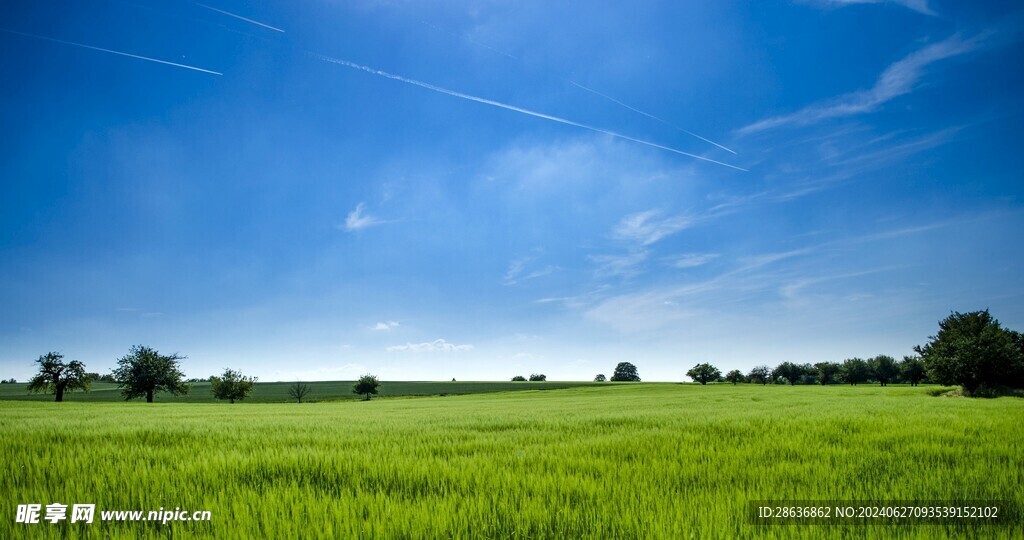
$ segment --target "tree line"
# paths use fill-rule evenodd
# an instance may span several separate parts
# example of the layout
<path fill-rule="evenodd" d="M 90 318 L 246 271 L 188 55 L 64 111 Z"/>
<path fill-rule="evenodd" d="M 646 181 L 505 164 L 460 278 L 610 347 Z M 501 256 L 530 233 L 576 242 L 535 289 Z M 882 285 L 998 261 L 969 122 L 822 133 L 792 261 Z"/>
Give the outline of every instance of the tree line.
<path fill-rule="evenodd" d="M 227 367 L 222 374 L 204 379 L 185 379 L 179 361 L 187 358 L 176 354 L 165 355 L 149 347 L 140 345 L 131 347 L 129 354 L 118 360 L 117 367 L 108 375 L 85 372 L 85 365 L 77 360 L 64 361 L 63 354 L 50 352 L 37 358 L 38 372 L 30 380 L 27 386 L 29 392 L 44 392 L 54 394 L 56 402 L 62 402 L 65 394 L 79 390 L 89 392 L 94 381 L 118 383 L 122 397 L 126 400 L 144 397 L 151 404 L 157 394 L 165 392 L 174 395 L 187 395 L 191 389 L 190 382 L 209 382 L 213 396 L 217 399 L 232 403 L 243 400 L 251 394 L 258 379 Z M 366 374 L 353 385 L 353 392 L 369 400 L 371 395 L 378 394 L 380 383 L 374 375 Z M 309 385 L 297 381 L 288 390 L 289 396 L 300 403 L 310 392 Z M 14 378 L 3 383 L 15 383 Z"/>

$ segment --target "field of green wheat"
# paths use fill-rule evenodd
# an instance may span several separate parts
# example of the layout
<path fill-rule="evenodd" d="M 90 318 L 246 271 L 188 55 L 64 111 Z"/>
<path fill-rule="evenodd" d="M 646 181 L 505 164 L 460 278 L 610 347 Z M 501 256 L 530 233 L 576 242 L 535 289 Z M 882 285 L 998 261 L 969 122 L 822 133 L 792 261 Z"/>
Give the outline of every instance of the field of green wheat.
<path fill-rule="evenodd" d="M 1019 520 L 1002 524 L 874 525 L 756 525 L 749 518 L 748 503 L 757 500 L 1007 500 L 1024 503 L 1024 400 L 934 397 L 922 388 L 651 384 L 641 383 L 535 391 L 300 404 L 138 403 L 0 401 L 3 511 L 0 538 L 750 538 L 1022 538 L 1024 527 Z M 14 523 L 19 503 L 94 503 L 99 511 L 170 508 L 210 511 L 211 521 L 172 522 Z"/>

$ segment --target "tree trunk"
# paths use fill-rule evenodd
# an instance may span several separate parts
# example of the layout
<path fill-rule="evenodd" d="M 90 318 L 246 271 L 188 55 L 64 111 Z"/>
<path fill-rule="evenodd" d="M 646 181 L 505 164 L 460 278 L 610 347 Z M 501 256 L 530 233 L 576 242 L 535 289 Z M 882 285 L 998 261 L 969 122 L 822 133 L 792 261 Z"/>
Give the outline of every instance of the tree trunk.
<path fill-rule="evenodd" d="M 56 396 L 55 401 L 57 402 L 61 402 L 63 401 L 64 389 L 61 385 L 56 388 L 55 394 Z"/>
<path fill-rule="evenodd" d="M 152 390 L 147 390 L 146 395 L 146 399 L 147 403 L 152 403 L 154 399 L 154 391 Z"/>

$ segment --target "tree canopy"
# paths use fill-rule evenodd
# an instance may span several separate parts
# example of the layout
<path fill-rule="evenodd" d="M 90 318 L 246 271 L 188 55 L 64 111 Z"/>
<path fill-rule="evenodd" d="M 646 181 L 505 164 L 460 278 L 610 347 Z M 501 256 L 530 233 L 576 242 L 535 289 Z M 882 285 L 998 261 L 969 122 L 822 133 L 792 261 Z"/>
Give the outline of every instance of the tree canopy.
<path fill-rule="evenodd" d="M 686 375 L 695 381 L 703 385 L 716 380 L 721 376 L 721 372 L 715 367 L 707 363 L 702 363 L 696 365 L 687 372 Z"/>
<path fill-rule="evenodd" d="M 353 393 L 364 395 L 366 401 L 369 401 L 371 394 L 378 394 L 378 388 L 380 384 L 376 376 L 369 374 L 365 374 L 353 385 Z"/>
<path fill-rule="evenodd" d="M 606 382 L 606 376 L 603 374 L 597 374 L 594 379 L 594 382 Z"/>
<path fill-rule="evenodd" d="M 610 381 L 621 382 L 639 382 L 640 380 L 636 366 L 628 362 L 619 362 L 616 366 Z"/>
<path fill-rule="evenodd" d="M 120 385 L 123 398 L 127 400 L 145 396 L 147 402 L 153 402 L 155 394 L 159 392 L 166 392 L 176 395 L 188 394 L 189 386 L 183 381 L 184 375 L 179 366 L 179 360 L 186 358 L 176 354 L 162 355 L 152 348 L 140 345 L 132 347 L 127 355 L 118 360 L 118 366 L 112 373 Z"/>
<path fill-rule="evenodd" d="M 728 372 L 725 376 L 726 381 L 730 382 L 735 385 L 735 384 L 746 381 L 745 377 L 741 371 L 737 369 L 735 369 Z"/>
<path fill-rule="evenodd" d="M 257 380 L 257 377 L 249 377 L 245 376 L 239 371 L 226 368 L 222 375 L 210 377 L 212 391 L 215 398 L 221 400 L 228 400 L 233 404 L 237 400 L 242 400 L 247 397 L 252 391 Z"/>
<path fill-rule="evenodd" d="M 751 369 L 748 377 L 752 383 L 757 383 L 765 385 L 771 380 L 772 369 L 766 365 L 760 365 Z"/>
<path fill-rule="evenodd" d="M 36 361 L 39 365 L 39 372 L 29 380 L 27 389 L 31 392 L 46 392 L 55 394 L 55 402 L 62 402 L 65 392 L 71 392 L 75 390 L 89 391 L 92 378 L 86 373 L 84 364 L 76 359 L 65 363 L 61 354 L 53 351 L 39 357 Z"/>
<path fill-rule="evenodd" d="M 954 312 L 939 323 L 939 331 L 926 345 L 914 347 L 920 356 L 929 376 L 934 382 L 945 385 L 960 385 L 967 394 L 973 394 L 984 388 L 991 389 L 1003 386 L 1024 387 L 1024 355 L 1018 342 L 1018 334 L 1005 328 L 986 310 L 967 313 Z"/>

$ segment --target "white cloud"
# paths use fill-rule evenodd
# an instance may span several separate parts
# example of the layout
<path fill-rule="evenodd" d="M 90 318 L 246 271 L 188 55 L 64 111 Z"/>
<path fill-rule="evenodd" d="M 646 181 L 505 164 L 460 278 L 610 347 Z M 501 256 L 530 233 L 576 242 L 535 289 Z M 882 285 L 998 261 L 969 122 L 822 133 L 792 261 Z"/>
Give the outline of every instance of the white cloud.
<path fill-rule="evenodd" d="M 543 268 L 530 271 L 527 271 L 528 264 L 535 259 L 532 257 L 522 257 L 511 261 L 502 281 L 503 285 L 510 286 L 515 285 L 521 282 L 544 276 L 553 273 L 559 269 L 557 266 L 549 265 Z"/>
<path fill-rule="evenodd" d="M 680 231 L 692 225 L 695 220 L 688 216 L 673 216 L 662 219 L 657 219 L 661 212 L 657 210 L 650 210 L 625 216 L 616 227 L 613 233 L 616 238 L 628 240 L 637 242 L 644 246 L 652 244 L 665 237 Z"/>
<path fill-rule="evenodd" d="M 644 250 L 635 250 L 623 255 L 598 255 L 590 256 L 587 258 L 598 265 L 596 272 L 597 277 L 631 277 L 639 274 L 648 256 L 648 251 Z"/>
<path fill-rule="evenodd" d="M 375 217 L 365 213 L 365 203 L 360 202 L 354 210 L 348 214 L 343 228 L 347 231 L 355 231 L 383 223 Z"/>
<path fill-rule="evenodd" d="M 744 127 L 737 131 L 741 134 L 748 134 L 788 125 L 809 125 L 826 119 L 850 116 L 874 111 L 883 104 L 895 98 L 909 93 L 914 90 L 926 67 L 941 60 L 963 54 L 977 48 L 983 40 L 983 35 L 965 39 L 957 34 L 945 40 L 929 45 L 910 54 L 889 66 L 879 77 L 872 88 L 867 90 L 852 92 L 809 106 L 794 113 L 765 119 Z"/>
<path fill-rule="evenodd" d="M 438 339 L 431 342 L 425 342 L 416 344 L 408 343 L 401 345 L 389 346 L 386 351 L 393 352 L 456 352 L 467 351 L 473 349 L 473 345 L 468 344 L 458 345 L 450 343 L 443 339 Z"/>
<path fill-rule="evenodd" d="M 400 326 L 400 323 L 393 321 L 389 321 L 385 322 L 378 322 L 370 329 L 378 331 L 387 331 L 391 330 Z"/>
<path fill-rule="evenodd" d="M 719 257 L 719 254 L 711 253 L 692 253 L 690 254 L 684 254 L 671 258 L 673 259 L 672 266 L 682 269 L 695 267 L 703 265 Z"/>
<path fill-rule="evenodd" d="M 899 5 L 920 13 L 933 16 L 937 14 L 929 6 L 928 0 L 818 0 L 818 3 L 834 5 L 871 4 L 875 4 L 890 3 Z"/>

